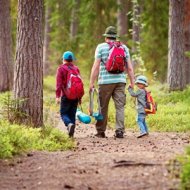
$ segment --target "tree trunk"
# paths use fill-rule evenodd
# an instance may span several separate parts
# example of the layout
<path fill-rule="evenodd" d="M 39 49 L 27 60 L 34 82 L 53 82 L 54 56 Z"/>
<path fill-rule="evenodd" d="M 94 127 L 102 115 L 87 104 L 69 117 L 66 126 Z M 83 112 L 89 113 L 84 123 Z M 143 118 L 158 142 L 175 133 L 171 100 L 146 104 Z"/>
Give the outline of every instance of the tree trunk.
<path fill-rule="evenodd" d="M 2 92 L 10 90 L 12 88 L 13 78 L 13 63 L 12 48 L 11 29 L 10 7 L 10 0 L 0 0 L 0 92 Z"/>
<path fill-rule="evenodd" d="M 184 24 L 185 40 L 185 52 L 189 52 L 190 54 L 190 2 L 189 0 L 185 0 L 185 15 Z M 186 78 L 186 84 L 190 84 L 190 57 L 188 56 L 186 56 L 185 58 L 185 62 Z"/>
<path fill-rule="evenodd" d="M 170 0 L 169 15 L 169 44 L 168 65 L 168 80 L 169 88 L 171 91 L 178 90 L 183 90 L 185 86 L 185 57 L 184 53 L 185 47 L 184 42 L 185 44 L 184 37 L 184 24 L 183 26 L 184 20 L 184 0 Z"/>
<path fill-rule="evenodd" d="M 118 34 L 121 36 L 126 35 L 128 32 L 128 20 L 127 16 L 128 10 L 128 0 L 117 0 L 118 9 L 117 18 Z"/>
<path fill-rule="evenodd" d="M 34 127 L 42 126 L 43 122 L 43 63 L 42 56 L 43 52 L 42 39 L 42 20 L 43 4 L 43 0 L 18 0 L 18 10 L 17 33 L 16 60 L 15 65 L 14 88 L 14 97 L 19 100 L 24 99 L 18 106 L 18 111 L 20 111 L 24 114 L 19 119 L 20 122 L 26 124 L 36 126 Z"/>
<path fill-rule="evenodd" d="M 49 5 L 46 5 L 45 14 L 45 22 L 44 35 L 44 39 L 43 54 L 43 69 L 44 75 L 48 75 L 49 74 L 50 66 L 50 62 L 49 58 L 50 54 L 50 46 L 49 48 L 50 42 L 50 35 L 51 29 L 49 21 L 51 13 L 51 9 L 50 9 Z"/>
<path fill-rule="evenodd" d="M 72 10 L 71 17 L 70 33 L 70 39 L 72 40 L 76 37 L 78 30 L 78 13 L 80 4 L 80 0 L 75 0 L 74 3 Z"/>
<path fill-rule="evenodd" d="M 133 0 L 132 3 L 133 1 L 133 28 L 132 32 L 133 30 L 132 37 L 133 41 L 132 52 L 134 56 L 133 57 L 132 61 L 133 67 L 134 67 L 140 64 L 140 35 L 140 17 L 141 11 L 140 6 L 137 0 Z"/>

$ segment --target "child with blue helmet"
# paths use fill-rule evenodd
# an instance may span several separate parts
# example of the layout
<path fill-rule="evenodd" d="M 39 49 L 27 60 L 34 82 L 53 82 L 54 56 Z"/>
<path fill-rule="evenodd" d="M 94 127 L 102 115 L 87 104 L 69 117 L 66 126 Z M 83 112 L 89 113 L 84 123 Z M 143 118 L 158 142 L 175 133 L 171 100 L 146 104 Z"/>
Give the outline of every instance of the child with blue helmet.
<path fill-rule="evenodd" d="M 80 103 L 81 99 L 78 98 L 68 97 L 67 93 L 66 88 L 68 85 L 67 83 L 71 81 L 68 81 L 69 72 L 73 71 L 76 75 L 76 73 L 78 74 L 74 77 L 76 78 L 76 76 L 80 75 L 80 73 L 79 68 L 73 63 L 75 59 L 76 61 L 74 54 L 70 51 L 65 51 L 62 57 L 63 61 L 63 64 L 60 65 L 57 70 L 56 79 L 56 102 L 59 103 L 60 103 L 60 112 L 61 118 L 67 128 L 69 137 L 73 137 L 74 135 L 75 130 L 76 114 L 78 103 Z"/>
<path fill-rule="evenodd" d="M 128 88 L 128 90 L 130 94 L 132 97 L 136 97 L 137 101 L 137 122 L 140 129 L 140 135 L 136 137 L 139 138 L 146 136 L 147 134 L 148 136 L 148 128 L 146 122 L 146 113 L 144 108 L 146 107 L 146 87 L 148 86 L 147 79 L 145 76 L 141 75 L 137 77 L 135 83 L 137 85 L 138 89 L 135 93 L 133 89 L 130 85 Z"/>

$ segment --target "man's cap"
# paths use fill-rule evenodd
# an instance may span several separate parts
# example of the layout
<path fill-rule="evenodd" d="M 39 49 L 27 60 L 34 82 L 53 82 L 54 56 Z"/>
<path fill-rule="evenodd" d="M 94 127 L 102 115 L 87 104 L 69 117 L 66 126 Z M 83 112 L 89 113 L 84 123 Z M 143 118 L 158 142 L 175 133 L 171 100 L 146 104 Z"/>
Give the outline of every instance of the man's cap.
<path fill-rule="evenodd" d="M 64 53 L 62 57 L 64 60 L 76 60 L 75 56 L 74 55 L 71 51 L 68 51 L 64 52 Z"/>
<path fill-rule="evenodd" d="M 145 76 L 141 75 L 137 77 L 135 81 L 135 84 L 140 83 L 138 84 L 143 84 L 147 87 L 148 86 L 147 79 Z"/>
<path fill-rule="evenodd" d="M 116 28 L 114 26 L 111 26 L 107 27 L 104 34 L 103 35 L 103 36 L 107 37 L 116 38 L 120 36 L 117 35 L 117 31 Z"/>

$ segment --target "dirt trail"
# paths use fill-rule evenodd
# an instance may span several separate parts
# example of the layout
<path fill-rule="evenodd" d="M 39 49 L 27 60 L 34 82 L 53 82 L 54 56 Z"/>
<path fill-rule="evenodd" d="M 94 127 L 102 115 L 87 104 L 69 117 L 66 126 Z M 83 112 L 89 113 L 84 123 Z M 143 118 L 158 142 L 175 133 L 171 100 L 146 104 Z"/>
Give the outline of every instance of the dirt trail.
<path fill-rule="evenodd" d="M 85 190 L 136 190 L 147 189 L 152 190 L 177 189 L 178 181 L 171 179 L 167 169 L 167 165 L 168 160 L 173 158 L 178 154 L 183 153 L 185 147 L 189 142 L 190 137 L 186 134 L 178 133 L 159 133 L 153 132 L 147 137 L 140 139 L 135 138 L 138 133 L 127 130 L 126 135 L 124 139 L 116 139 L 113 137 L 114 131 L 108 130 L 107 133 L 108 138 L 105 139 L 93 138 L 95 131 L 94 126 L 84 125 L 79 124 L 77 127 L 75 136 L 76 138 L 77 146 L 75 150 L 71 151 L 50 153 L 48 152 L 34 152 L 24 156 L 17 158 L 12 162 L 0 161 L 0 189 L 5 190 L 23 189 L 40 190 L 60 190 L 64 189 Z M 59 128 L 63 129 L 63 125 L 60 123 Z"/>

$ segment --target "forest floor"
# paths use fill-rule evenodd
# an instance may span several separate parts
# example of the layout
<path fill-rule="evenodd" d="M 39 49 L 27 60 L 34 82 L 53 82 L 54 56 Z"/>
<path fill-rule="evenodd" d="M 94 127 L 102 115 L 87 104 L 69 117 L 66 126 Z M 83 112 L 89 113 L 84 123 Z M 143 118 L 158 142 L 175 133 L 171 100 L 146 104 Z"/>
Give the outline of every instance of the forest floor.
<path fill-rule="evenodd" d="M 151 132 L 150 135 L 138 140 L 136 137 L 138 133 L 131 130 L 126 130 L 126 135 L 124 139 L 114 139 L 114 130 L 107 130 L 106 134 L 108 138 L 102 139 L 93 137 L 95 130 L 94 126 L 84 125 L 78 124 L 76 130 L 75 137 L 77 145 L 75 149 L 73 150 L 62 152 L 31 152 L 26 155 L 20 156 L 11 161 L 9 160 L 0 161 L 0 190 L 19 190 L 23 189 L 38 190 L 61 190 L 65 189 L 84 190 L 141 190 L 145 189 L 154 190 L 173 190 L 178 188 L 179 180 L 171 177 L 168 164 L 169 160 L 174 159 L 179 154 L 183 154 L 185 146 L 189 144 L 189 135 L 182 133 L 177 133 L 169 132 L 165 133 L 157 132 Z M 64 129 L 63 123 L 60 123 L 58 127 Z"/>

